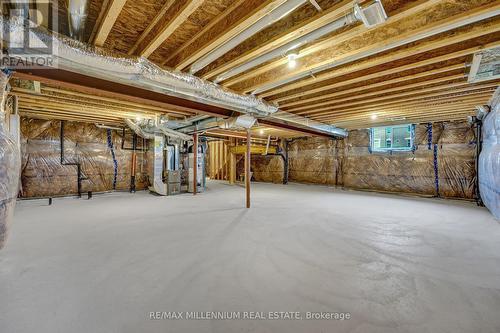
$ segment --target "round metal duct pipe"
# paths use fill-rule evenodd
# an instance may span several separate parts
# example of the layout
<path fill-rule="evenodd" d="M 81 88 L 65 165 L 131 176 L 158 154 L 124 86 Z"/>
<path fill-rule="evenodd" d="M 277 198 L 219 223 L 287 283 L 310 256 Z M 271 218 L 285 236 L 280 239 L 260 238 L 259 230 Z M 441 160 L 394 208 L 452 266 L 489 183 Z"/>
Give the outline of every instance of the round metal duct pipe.
<path fill-rule="evenodd" d="M 88 14 L 88 0 L 68 0 L 68 10 L 69 32 L 71 37 L 76 40 L 83 41 L 85 29 L 86 22 Z"/>

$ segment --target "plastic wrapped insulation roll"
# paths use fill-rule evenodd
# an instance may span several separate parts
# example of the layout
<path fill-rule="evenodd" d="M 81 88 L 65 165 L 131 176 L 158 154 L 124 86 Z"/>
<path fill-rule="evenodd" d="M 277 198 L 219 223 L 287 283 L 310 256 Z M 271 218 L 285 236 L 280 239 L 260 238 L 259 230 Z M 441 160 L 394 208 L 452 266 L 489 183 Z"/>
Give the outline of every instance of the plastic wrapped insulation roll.
<path fill-rule="evenodd" d="M 7 93 L 6 88 L 9 79 L 9 75 L 0 70 L 0 92 L 1 96 L 0 113 L 0 250 L 5 245 L 8 233 L 8 228 L 12 221 L 17 196 L 19 187 L 18 186 L 20 174 L 20 153 L 13 138 L 9 133 L 5 125 L 5 102 Z"/>
<path fill-rule="evenodd" d="M 480 154 L 478 175 L 481 198 L 485 205 L 497 219 L 500 219 L 500 87 L 495 94 L 491 104 L 491 111 L 486 117 L 483 122 L 483 131 L 482 129 L 483 143 L 482 150 Z"/>

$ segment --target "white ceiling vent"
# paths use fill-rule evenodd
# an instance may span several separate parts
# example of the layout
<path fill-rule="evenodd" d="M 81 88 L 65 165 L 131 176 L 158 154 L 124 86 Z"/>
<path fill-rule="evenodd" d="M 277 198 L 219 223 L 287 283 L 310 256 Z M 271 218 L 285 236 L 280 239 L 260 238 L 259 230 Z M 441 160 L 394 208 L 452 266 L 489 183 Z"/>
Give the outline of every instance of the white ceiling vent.
<path fill-rule="evenodd" d="M 366 27 L 372 27 L 385 22 L 388 18 L 383 6 L 380 0 L 374 0 L 373 2 L 367 5 L 363 5 L 362 8 L 357 2 L 354 6 L 354 13 L 356 17 L 363 22 Z"/>
<path fill-rule="evenodd" d="M 469 74 L 468 82 L 472 83 L 500 78 L 500 47 L 493 48 L 487 49 L 475 53 Z"/>

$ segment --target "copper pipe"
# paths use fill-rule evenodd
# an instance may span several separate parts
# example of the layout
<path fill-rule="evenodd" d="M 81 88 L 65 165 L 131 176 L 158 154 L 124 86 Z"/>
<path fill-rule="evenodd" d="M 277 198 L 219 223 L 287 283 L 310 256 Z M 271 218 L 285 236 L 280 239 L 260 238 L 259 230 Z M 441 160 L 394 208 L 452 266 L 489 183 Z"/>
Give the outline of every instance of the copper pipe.
<path fill-rule="evenodd" d="M 193 141 L 194 139 L 193 148 L 193 195 L 196 195 L 197 191 L 197 173 L 198 165 L 197 161 L 198 157 L 198 133 L 195 131 L 193 135 Z"/>

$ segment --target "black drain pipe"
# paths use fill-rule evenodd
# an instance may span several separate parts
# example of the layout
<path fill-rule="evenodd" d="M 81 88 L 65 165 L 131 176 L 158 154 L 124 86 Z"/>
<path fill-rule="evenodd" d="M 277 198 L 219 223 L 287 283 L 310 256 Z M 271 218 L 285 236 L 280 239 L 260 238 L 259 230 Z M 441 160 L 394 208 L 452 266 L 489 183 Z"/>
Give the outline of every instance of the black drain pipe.
<path fill-rule="evenodd" d="M 78 197 L 81 198 L 82 194 L 82 180 L 88 179 L 82 176 L 81 164 L 78 162 L 68 162 L 65 160 L 64 149 L 64 129 L 65 121 L 61 121 L 60 124 L 60 157 L 61 165 L 68 166 L 77 166 L 77 183 Z"/>
<path fill-rule="evenodd" d="M 137 147 L 137 134 L 133 133 L 132 147 L 133 152 L 132 154 L 131 177 L 130 188 L 130 192 L 135 194 L 136 190 L 136 163 L 137 155 L 136 151 Z"/>
<path fill-rule="evenodd" d="M 476 147 L 475 165 L 476 169 L 475 190 L 475 196 L 476 202 L 478 206 L 484 206 L 484 204 L 482 200 L 479 185 L 479 160 L 480 154 L 482 150 L 482 120 L 477 118 L 478 117 L 473 117 L 473 121 L 475 124 Z"/>
<path fill-rule="evenodd" d="M 289 172 L 289 162 L 288 151 L 289 147 L 288 146 L 289 143 L 285 138 L 284 143 L 284 152 L 281 154 L 283 158 L 284 164 L 284 175 L 283 184 L 288 184 Z"/>
<path fill-rule="evenodd" d="M 135 149 L 132 147 L 125 147 L 125 139 L 126 133 L 125 128 L 122 129 L 121 148 L 123 150 L 127 150 L 132 151 Z M 149 147 L 147 144 L 147 139 L 142 138 L 142 144 L 141 151 L 143 152 L 147 152 L 149 151 Z M 137 135 L 136 133 L 135 135 Z"/>

